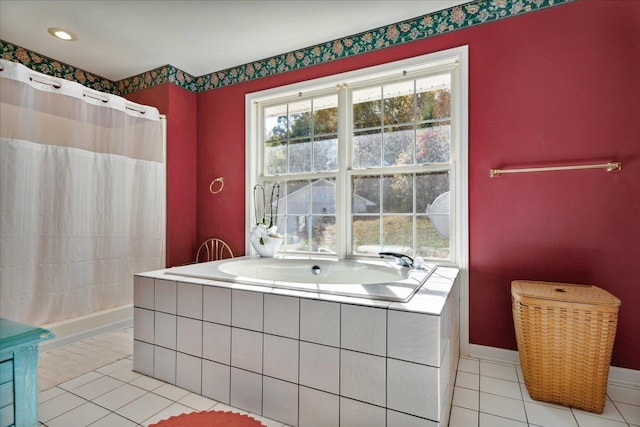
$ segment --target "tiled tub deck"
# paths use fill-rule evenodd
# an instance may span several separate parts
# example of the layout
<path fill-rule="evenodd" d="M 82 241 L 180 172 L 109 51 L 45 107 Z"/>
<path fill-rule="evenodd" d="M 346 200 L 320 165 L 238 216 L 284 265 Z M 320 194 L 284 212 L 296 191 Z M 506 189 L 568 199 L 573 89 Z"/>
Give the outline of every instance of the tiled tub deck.
<path fill-rule="evenodd" d="M 139 274 L 134 277 L 134 370 L 141 373 L 230 405 L 294 426 L 447 426 L 450 410 L 459 350 L 459 288 L 458 271 L 454 268 L 438 268 L 408 303 L 389 302 L 332 296 L 207 280 L 170 276 L 161 271 Z"/>

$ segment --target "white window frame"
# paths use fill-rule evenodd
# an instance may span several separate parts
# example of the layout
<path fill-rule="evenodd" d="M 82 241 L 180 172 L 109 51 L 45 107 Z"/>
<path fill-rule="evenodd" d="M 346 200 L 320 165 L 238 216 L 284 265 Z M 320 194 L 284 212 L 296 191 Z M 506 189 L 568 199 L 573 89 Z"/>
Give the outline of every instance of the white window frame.
<path fill-rule="evenodd" d="M 338 90 L 340 108 L 346 105 L 352 89 L 365 85 L 377 84 L 396 77 L 427 72 L 436 74 L 439 70 L 450 71 L 452 75 L 452 115 L 458 119 L 452 125 L 452 154 L 451 222 L 459 222 L 457 209 L 465 212 L 466 197 L 465 193 L 467 179 L 466 160 L 468 77 L 466 68 L 467 46 L 409 59 L 309 81 L 271 89 L 246 95 L 246 233 L 256 220 L 251 218 L 254 211 L 252 194 L 253 188 L 258 181 L 258 175 L 263 169 L 263 150 L 261 138 L 261 105 L 272 104 L 276 99 L 283 102 L 307 98 L 320 95 L 328 89 L 347 86 L 347 90 Z M 336 217 L 339 228 L 336 233 L 343 238 L 338 239 L 337 256 L 343 258 L 350 255 L 351 249 L 351 215 L 351 203 L 344 203 L 350 190 L 352 176 L 361 174 L 364 170 L 353 170 L 346 168 L 350 163 L 351 154 L 348 149 L 348 144 L 338 144 L 338 173 L 320 173 L 300 174 L 299 179 L 313 179 L 328 175 L 336 175 Z M 459 266 L 464 245 L 460 240 L 466 234 L 460 229 L 461 223 L 452 223 L 451 236 L 452 264 Z M 375 174 L 381 172 L 385 173 L 401 172 L 405 173 L 438 171 L 438 166 L 419 165 L 414 167 L 407 166 L 382 168 L 370 171 Z M 353 129 L 344 125 L 344 120 L 339 120 L 338 141 L 347 141 Z M 350 115 L 351 111 L 339 110 L 338 114 L 341 119 Z M 246 254 L 254 253 L 247 237 L 246 244 Z M 460 197 L 465 199 L 464 205 Z"/>

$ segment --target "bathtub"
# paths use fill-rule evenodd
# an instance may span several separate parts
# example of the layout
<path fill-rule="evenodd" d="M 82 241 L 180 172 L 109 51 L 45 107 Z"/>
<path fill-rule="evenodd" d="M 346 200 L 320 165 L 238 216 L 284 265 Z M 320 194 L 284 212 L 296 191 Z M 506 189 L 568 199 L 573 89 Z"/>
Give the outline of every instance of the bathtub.
<path fill-rule="evenodd" d="M 233 407 L 292 426 L 353 425 L 355 419 L 367 425 L 444 427 L 448 425 L 459 352 L 459 277 L 457 268 L 440 266 L 421 271 L 399 266 L 388 260 L 270 259 L 242 257 L 228 260 L 198 264 L 135 274 L 134 279 L 134 371 L 180 387 Z"/>
<path fill-rule="evenodd" d="M 371 299 L 396 302 L 407 302 L 418 290 L 434 270 L 433 266 L 422 270 L 410 269 L 385 260 L 351 260 L 313 259 L 240 257 L 224 260 L 189 265 L 171 268 L 164 271 L 164 275 L 253 285 L 309 292 Z"/>

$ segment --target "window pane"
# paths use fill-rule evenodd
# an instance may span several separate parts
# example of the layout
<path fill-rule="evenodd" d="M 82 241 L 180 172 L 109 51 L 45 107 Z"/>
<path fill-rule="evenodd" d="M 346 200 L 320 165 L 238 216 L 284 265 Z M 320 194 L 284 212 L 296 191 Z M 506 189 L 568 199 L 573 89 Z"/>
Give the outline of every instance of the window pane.
<path fill-rule="evenodd" d="M 381 95 L 381 87 L 376 87 L 376 88 L 354 91 L 352 95 L 353 115 L 353 129 L 361 129 L 375 127 L 379 127 L 381 124 L 381 114 L 382 110 Z"/>
<path fill-rule="evenodd" d="M 287 251 L 309 251 L 308 227 L 310 217 L 305 215 L 286 215 L 286 234 L 285 239 Z"/>
<path fill-rule="evenodd" d="M 422 174 L 416 174 L 416 213 L 428 213 L 429 206 L 441 195 L 448 192 L 450 190 L 449 179 L 449 172 L 447 171 L 434 173 Z M 448 209 L 448 202 L 445 207 Z"/>
<path fill-rule="evenodd" d="M 311 143 L 308 139 L 302 140 L 292 141 L 289 146 L 289 173 L 311 172 Z"/>
<path fill-rule="evenodd" d="M 283 174 L 287 172 L 287 148 L 286 143 L 270 143 L 266 145 L 265 156 L 265 175 L 272 175 Z"/>
<path fill-rule="evenodd" d="M 414 163 L 413 157 L 414 155 L 414 143 L 415 133 L 412 127 L 400 127 L 396 128 L 385 128 L 385 132 L 383 137 L 384 143 L 384 165 L 386 166 L 409 165 Z"/>
<path fill-rule="evenodd" d="M 264 113 L 264 131 L 265 141 L 268 142 L 281 141 L 286 140 L 288 123 L 287 118 L 287 106 L 286 105 L 265 108 Z"/>
<path fill-rule="evenodd" d="M 337 145 L 338 141 L 336 136 L 332 137 L 326 137 L 326 139 L 316 139 L 313 144 L 313 171 L 332 171 L 337 170 Z"/>
<path fill-rule="evenodd" d="M 422 174 L 416 176 L 416 210 L 421 215 L 416 218 L 417 227 L 416 234 L 416 250 L 419 255 L 429 258 L 448 258 L 450 251 L 450 222 L 449 217 L 450 209 L 449 172 L 438 172 L 440 173 Z M 422 216 L 423 211 L 427 216 Z"/>
<path fill-rule="evenodd" d="M 276 222 L 277 226 L 277 231 L 280 236 L 284 237 L 283 245 L 279 249 L 279 251 L 291 250 L 291 245 L 295 245 L 294 239 L 295 235 L 290 233 L 288 228 L 287 219 L 288 217 L 283 214 L 280 209 Z M 284 202 L 281 204 L 284 205 Z"/>
<path fill-rule="evenodd" d="M 311 100 L 307 100 L 289 104 L 289 138 L 293 138 L 305 136 L 309 136 L 311 133 Z"/>
<path fill-rule="evenodd" d="M 383 216 L 383 250 L 401 253 L 412 256 L 413 254 L 413 216 Z"/>
<path fill-rule="evenodd" d="M 353 177 L 352 182 L 352 210 L 353 214 L 364 213 L 376 213 L 380 212 L 380 176 L 366 176 L 364 177 Z"/>
<path fill-rule="evenodd" d="M 336 253 L 336 189 L 335 180 L 323 178 L 314 181 L 306 180 L 291 181 L 287 183 L 286 210 L 286 217 L 279 220 L 283 228 L 279 228 L 285 236 L 286 245 L 285 250 L 292 251 Z"/>
<path fill-rule="evenodd" d="M 282 212 L 280 212 L 280 214 L 275 218 L 275 222 L 277 226 L 277 230 L 280 235 L 285 235 L 286 231 L 286 224 L 285 219 L 286 221 L 286 216 L 282 214 Z"/>
<path fill-rule="evenodd" d="M 373 217 L 367 216 L 353 216 L 353 234 L 352 238 L 353 244 L 352 249 L 354 253 L 361 254 L 377 254 L 380 250 L 380 218 L 377 216 Z"/>
<path fill-rule="evenodd" d="M 279 208 L 284 205 L 284 201 L 283 194 L 280 193 L 280 185 L 276 182 L 269 182 L 265 181 L 263 184 L 264 192 L 259 188 L 255 188 L 253 192 L 253 196 L 255 199 L 255 212 L 254 212 L 256 223 L 263 223 L 268 226 L 277 225 L 277 216 L 282 213 Z"/>
<path fill-rule="evenodd" d="M 309 181 L 306 180 L 302 181 L 289 181 L 287 184 L 287 203 L 286 211 L 287 215 L 307 215 L 309 212 L 310 190 Z"/>
<path fill-rule="evenodd" d="M 449 257 L 450 251 L 450 245 L 449 238 L 440 234 L 434 225 L 436 220 L 432 218 L 421 216 L 416 217 L 416 224 L 417 228 L 416 233 L 416 253 L 424 258 L 440 258 L 445 259 Z"/>
<path fill-rule="evenodd" d="M 373 131 L 368 131 L 355 133 L 353 139 L 353 167 L 362 169 L 381 166 L 381 157 L 382 135 L 378 129 Z"/>
<path fill-rule="evenodd" d="M 404 175 L 387 176 L 383 178 L 383 213 L 413 213 L 413 175 L 408 174 Z"/>
<path fill-rule="evenodd" d="M 311 206 L 312 214 L 335 214 L 336 210 L 336 189 L 335 180 L 331 179 L 320 179 L 312 182 L 311 201 Z"/>
<path fill-rule="evenodd" d="M 313 102 L 314 112 L 313 116 L 314 120 L 314 129 L 313 131 L 315 135 L 330 134 L 334 134 L 338 132 L 337 125 L 338 120 L 337 117 L 337 110 L 338 100 L 337 95 L 332 95 L 332 96 L 314 99 Z"/>
<path fill-rule="evenodd" d="M 429 120 L 441 118 L 450 118 L 450 74 L 442 74 L 444 75 L 432 76 L 416 80 L 417 103 L 416 114 L 418 120 Z"/>
<path fill-rule="evenodd" d="M 384 86 L 384 125 L 410 123 L 414 121 L 414 81 L 413 80 Z"/>
<path fill-rule="evenodd" d="M 312 224 L 312 242 L 311 251 L 315 252 L 330 253 L 334 253 L 336 250 L 336 232 L 335 215 L 327 215 L 317 216 L 311 216 Z"/>
<path fill-rule="evenodd" d="M 451 125 L 449 121 L 435 122 L 427 124 L 417 130 L 416 139 L 416 161 L 420 164 L 450 162 L 451 150 Z"/>

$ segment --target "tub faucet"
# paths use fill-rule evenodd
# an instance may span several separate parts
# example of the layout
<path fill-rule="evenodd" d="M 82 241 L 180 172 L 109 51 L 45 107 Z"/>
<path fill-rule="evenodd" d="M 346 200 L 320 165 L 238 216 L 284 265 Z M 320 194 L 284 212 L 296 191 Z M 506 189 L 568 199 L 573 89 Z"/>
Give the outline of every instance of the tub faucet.
<path fill-rule="evenodd" d="M 392 257 L 396 259 L 400 265 L 405 266 L 410 268 L 414 268 L 414 261 L 410 256 L 399 253 L 393 252 L 380 252 L 379 255 L 381 258 L 385 258 Z"/>

